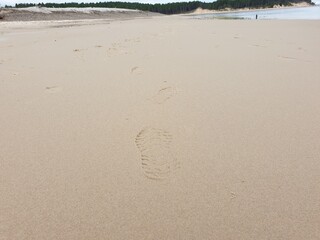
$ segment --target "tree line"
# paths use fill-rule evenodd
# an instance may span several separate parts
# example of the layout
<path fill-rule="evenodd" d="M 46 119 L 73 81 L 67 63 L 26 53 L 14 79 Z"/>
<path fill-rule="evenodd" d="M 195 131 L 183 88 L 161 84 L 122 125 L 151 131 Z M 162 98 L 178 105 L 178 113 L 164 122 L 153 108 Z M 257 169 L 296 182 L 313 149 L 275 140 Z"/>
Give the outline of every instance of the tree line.
<path fill-rule="evenodd" d="M 246 8 L 261 8 L 272 7 L 275 5 L 285 6 L 289 6 L 294 3 L 306 2 L 310 4 L 313 4 L 311 0 L 247 0 L 218 0 L 211 3 L 207 3 L 198 1 L 186 2 L 180 2 L 161 4 L 152 4 L 133 2 L 113 2 L 79 3 L 75 2 L 63 3 L 41 3 L 37 4 L 27 3 L 23 3 L 15 4 L 15 8 L 22 8 L 36 6 L 51 8 L 82 8 L 86 7 L 107 8 L 114 8 L 135 9 L 137 10 L 155 12 L 165 14 L 173 14 L 186 13 L 194 10 L 200 7 L 201 8 L 211 10 L 219 10 L 229 8 L 233 9 Z"/>

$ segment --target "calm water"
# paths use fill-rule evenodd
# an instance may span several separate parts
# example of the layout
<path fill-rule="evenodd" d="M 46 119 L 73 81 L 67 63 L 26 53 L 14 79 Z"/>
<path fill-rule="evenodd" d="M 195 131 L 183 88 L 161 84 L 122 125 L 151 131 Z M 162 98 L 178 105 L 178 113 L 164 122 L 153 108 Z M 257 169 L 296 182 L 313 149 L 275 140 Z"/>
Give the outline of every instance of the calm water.
<path fill-rule="evenodd" d="M 224 18 L 255 19 L 257 13 L 259 19 L 320 19 L 320 5 L 315 5 L 317 6 L 298 8 L 277 9 L 267 10 L 258 10 L 230 13 L 206 14 L 197 17 L 201 18 Z"/>

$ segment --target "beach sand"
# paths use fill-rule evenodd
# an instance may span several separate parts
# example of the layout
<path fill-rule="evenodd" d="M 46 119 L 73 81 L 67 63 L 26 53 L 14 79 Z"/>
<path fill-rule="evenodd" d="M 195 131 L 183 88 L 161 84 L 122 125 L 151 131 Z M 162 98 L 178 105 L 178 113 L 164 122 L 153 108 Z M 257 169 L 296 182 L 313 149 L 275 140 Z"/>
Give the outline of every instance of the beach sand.
<path fill-rule="evenodd" d="M 179 16 L 115 21 L 0 23 L 0 240 L 30 239 L 34 240 L 57 239 L 79 240 L 98 239 L 269 239 L 312 240 L 319 239 L 320 231 L 320 21 L 276 21 L 202 20 Z"/>

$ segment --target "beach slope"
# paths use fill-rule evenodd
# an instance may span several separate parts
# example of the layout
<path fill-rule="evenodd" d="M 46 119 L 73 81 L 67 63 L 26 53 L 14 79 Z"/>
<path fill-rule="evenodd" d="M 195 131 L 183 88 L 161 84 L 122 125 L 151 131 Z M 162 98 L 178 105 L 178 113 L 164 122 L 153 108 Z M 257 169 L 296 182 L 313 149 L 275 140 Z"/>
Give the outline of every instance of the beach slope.
<path fill-rule="evenodd" d="M 77 240 L 100 239 L 287 239 L 293 240 L 318 239 L 320 235 L 320 67 L 320 21 L 263 21 L 205 20 L 172 16 L 119 21 L 59 22 L 0 23 L 0 239 L 30 239 L 34 240 L 59 239 Z"/>

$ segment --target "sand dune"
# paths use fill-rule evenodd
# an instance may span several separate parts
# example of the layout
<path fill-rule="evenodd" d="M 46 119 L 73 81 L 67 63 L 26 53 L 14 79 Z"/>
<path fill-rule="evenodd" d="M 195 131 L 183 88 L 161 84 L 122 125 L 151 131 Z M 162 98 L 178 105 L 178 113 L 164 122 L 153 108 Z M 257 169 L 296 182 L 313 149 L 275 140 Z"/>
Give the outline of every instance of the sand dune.
<path fill-rule="evenodd" d="M 0 9 L 0 23 L 4 21 L 56 21 L 60 20 L 98 19 L 129 19 L 139 17 L 145 17 L 161 15 L 161 14 L 129 9 L 111 8 L 88 8 L 90 7 L 82 8 L 57 8 L 35 7 L 30 7 L 26 8 L 6 8 Z"/>
<path fill-rule="evenodd" d="M 101 21 L 75 22 L 71 25 L 57 22 L 0 23 L 0 239 L 77 239 L 288 239 L 293 240 L 318 239 L 320 235 L 320 81 L 320 21 L 264 21 L 202 20 L 176 16 L 122 21 Z"/>
<path fill-rule="evenodd" d="M 50 14 L 50 13 L 59 12 L 67 12 L 84 13 L 91 14 L 99 12 L 142 12 L 138 10 L 127 9 L 115 8 L 95 8 L 91 7 L 79 8 L 56 8 L 36 7 L 29 7 L 27 8 L 21 8 L 13 9 L 21 12 L 22 11 L 36 12 Z"/>

